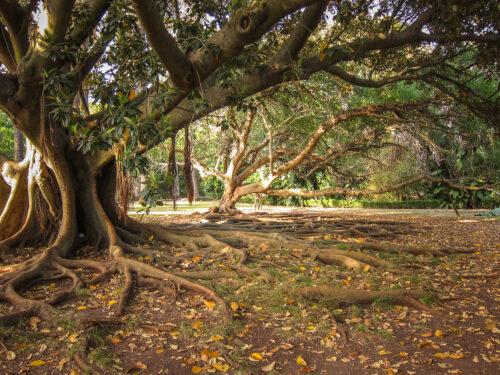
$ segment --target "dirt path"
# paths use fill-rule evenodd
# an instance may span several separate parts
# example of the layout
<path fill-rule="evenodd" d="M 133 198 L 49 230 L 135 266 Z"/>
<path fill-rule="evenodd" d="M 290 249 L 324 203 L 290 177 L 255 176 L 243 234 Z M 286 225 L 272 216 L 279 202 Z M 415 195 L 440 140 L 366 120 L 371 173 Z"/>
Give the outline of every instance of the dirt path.
<path fill-rule="evenodd" d="M 81 374 L 74 362 L 66 360 L 82 341 L 84 332 L 72 326 L 72 314 L 90 312 L 103 318 L 88 334 L 90 344 L 89 359 L 106 373 L 126 374 L 190 374 L 194 373 L 263 374 L 297 374 L 301 373 L 338 374 L 500 374 L 500 221 L 466 216 L 467 220 L 458 222 L 451 216 L 416 216 L 366 211 L 310 211 L 296 213 L 292 221 L 284 212 L 249 214 L 270 224 L 289 220 L 291 228 L 300 219 L 304 227 L 316 228 L 354 224 L 360 233 L 383 233 L 381 241 L 475 251 L 470 254 L 457 254 L 439 257 L 376 253 L 379 258 L 389 260 L 411 272 L 401 274 L 368 268 L 355 272 L 336 266 L 320 264 L 300 248 L 289 251 L 260 251 L 251 249 L 249 267 L 261 267 L 274 278 L 270 284 L 259 277 L 232 277 L 202 282 L 224 297 L 236 312 L 237 318 L 228 324 L 222 324 L 217 304 L 192 293 L 141 289 L 130 303 L 123 319 L 114 319 L 112 313 L 121 280 L 86 289 L 64 304 L 58 328 L 49 327 L 34 316 L 17 327 L 0 327 L 0 374 Z M 331 299 L 316 301 L 283 293 L 283 289 L 323 284 L 362 290 L 422 289 L 420 300 L 439 310 L 439 315 L 396 304 L 382 298 L 368 305 L 342 305 Z M 181 256 L 182 249 L 172 249 L 182 261 L 174 267 L 189 271 L 216 269 L 227 273 L 228 265 L 224 262 L 206 258 L 202 252 L 187 259 Z M 158 216 L 148 219 L 165 223 L 206 221 L 205 216 L 196 215 Z M 43 298 L 59 286 L 55 283 L 34 286 L 27 291 Z M 354 237 L 352 243 L 360 243 L 365 239 Z M 83 256 L 93 255 L 89 248 Z"/>

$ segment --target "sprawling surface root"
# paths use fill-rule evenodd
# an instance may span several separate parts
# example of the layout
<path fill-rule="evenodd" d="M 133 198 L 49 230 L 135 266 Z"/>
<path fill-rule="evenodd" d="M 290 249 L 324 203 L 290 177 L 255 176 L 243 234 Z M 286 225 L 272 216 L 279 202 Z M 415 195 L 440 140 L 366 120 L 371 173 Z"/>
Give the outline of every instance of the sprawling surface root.
<path fill-rule="evenodd" d="M 289 294 L 318 300 L 319 299 L 327 298 L 334 299 L 337 303 L 346 305 L 357 304 L 369 304 L 381 299 L 386 299 L 394 303 L 411 307 L 429 312 L 435 314 L 442 314 L 437 310 L 433 309 L 418 301 L 417 298 L 424 292 L 414 290 L 410 291 L 404 290 L 370 291 L 355 289 L 341 288 L 324 285 L 310 287 L 289 289 L 284 290 Z"/>
<path fill-rule="evenodd" d="M 296 262 L 335 265 L 352 271 L 405 274 L 400 266 L 378 257 L 381 253 L 405 252 L 415 255 L 443 256 L 450 249 L 434 249 L 377 242 L 382 233 L 385 241 L 398 234 L 398 229 L 387 223 L 371 226 L 338 224 L 326 218 L 303 219 L 293 215 L 254 219 L 249 216 L 213 216 L 210 222 L 195 224 L 160 225 L 143 223 L 118 215 L 109 208 L 99 205 L 104 197 L 98 197 L 95 186 L 90 186 L 89 200 L 95 202 L 95 220 L 103 229 L 96 231 L 97 251 L 100 243 L 107 243 L 108 256 L 106 260 L 70 259 L 61 254 L 70 253 L 57 246 L 74 246 L 74 242 L 58 237 L 55 244 L 29 260 L 0 268 L 0 300 L 14 306 L 14 310 L 0 316 L 0 323 L 18 321 L 30 315 L 35 315 L 56 325 L 59 315 L 56 306 L 74 297 L 78 290 L 108 281 L 117 274 L 122 281 L 117 303 L 113 307 L 116 318 L 125 313 L 135 287 L 151 286 L 177 298 L 181 290 L 192 291 L 217 304 L 226 321 L 232 319 L 234 313 L 224 299 L 211 289 L 197 282 L 197 280 L 216 280 L 239 276 L 247 279 L 258 278 L 271 283 L 275 278 L 264 268 L 281 260 L 269 259 L 271 253 L 285 255 L 288 263 Z M 436 314 L 441 313 L 418 301 L 421 291 L 396 290 L 372 291 L 319 285 L 306 288 L 284 288 L 285 293 L 313 299 L 333 299 L 342 304 L 367 304 L 383 299 Z M 64 289 L 43 300 L 23 296 L 23 292 L 32 285 L 52 280 L 66 280 Z M 73 358 L 83 371 L 98 373 L 87 361 L 88 339 L 82 339 L 80 348 Z M 194 260 L 202 257 L 206 265 L 218 262 L 229 263 L 229 272 L 212 269 L 198 269 Z M 93 317 L 86 311 L 75 313 L 80 324 L 88 329 L 88 319 L 102 320 L 102 317 Z M 371 250 L 377 253 L 368 253 L 363 250 Z"/>

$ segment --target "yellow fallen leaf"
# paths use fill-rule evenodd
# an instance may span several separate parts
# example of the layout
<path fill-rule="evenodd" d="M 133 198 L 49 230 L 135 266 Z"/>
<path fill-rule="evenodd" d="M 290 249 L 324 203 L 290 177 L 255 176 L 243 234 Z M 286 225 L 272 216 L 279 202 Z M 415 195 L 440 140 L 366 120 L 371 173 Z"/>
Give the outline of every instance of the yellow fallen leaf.
<path fill-rule="evenodd" d="M 384 349 L 377 352 L 379 353 L 377 354 L 382 355 L 388 355 L 393 353 L 389 351 L 387 351 Z"/>
<path fill-rule="evenodd" d="M 154 235 L 151 235 L 148 239 L 150 242 L 154 240 Z"/>
<path fill-rule="evenodd" d="M 77 336 L 78 338 L 78 334 L 77 333 L 70 335 L 68 338 L 71 343 L 76 343 L 78 341 Z"/>
<path fill-rule="evenodd" d="M 433 344 L 432 341 L 422 341 L 424 342 L 420 342 L 418 345 L 419 349 L 420 348 L 432 345 Z"/>
<path fill-rule="evenodd" d="M 230 303 L 230 305 L 231 309 L 235 312 L 237 311 L 239 307 L 238 303 L 233 301 L 233 302 Z"/>
<path fill-rule="evenodd" d="M 79 306 L 75 309 L 80 310 L 85 310 L 88 308 L 85 306 Z"/>
<path fill-rule="evenodd" d="M 164 350 L 163 349 L 159 349 L 155 351 L 157 352 L 155 353 L 160 354 L 164 352 Z"/>
<path fill-rule="evenodd" d="M 201 372 L 202 370 L 202 368 L 198 366 L 193 366 L 191 370 L 193 374 L 196 374 Z"/>
<path fill-rule="evenodd" d="M 117 300 L 111 300 L 109 301 L 108 301 L 107 305 L 110 306 L 111 306 L 117 303 Z"/>
<path fill-rule="evenodd" d="M 256 352 L 255 352 L 251 354 L 251 357 L 255 359 L 256 360 L 260 361 L 264 359 L 263 358 L 262 355 Z"/>
<path fill-rule="evenodd" d="M 226 364 L 222 364 L 215 362 L 211 366 L 219 371 L 223 372 L 227 372 L 229 369 L 229 365 Z"/>
<path fill-rule="evenodd" d="M 215 306 L 216 305 L 215 302 L 211 301 L 204 300 L 204 304 L 205 304 L 207 308 L 213 309 Z"/>
<path fill-rule="evenodd" d="M 454 359 L 459 359 L 464 358 L 464 355 L 462 354 L 451 354 L 450 357 Z"/>
<path fill-rule="evenodd" d="M 366 265 L 363 269 L 363 272 L 366 272 L 370 270 L 370 265 Z"/>
<path fill-rule="evenodd" d="M 208 340 L 211 341 L 218 341 L 223 340 L 223 336 L 219 335 L 214 335 Z"/>
<path fill-rule="evenodd" d="M 296 362 L 300 365 L 306 367 L 307 367 L 307 362 L 300 356 L 298 356 Z"/>
<path fill-rule="evenodd" d="M 30 363 L 30 366 L 35 367 L 40 366 L 45 364 L 46 362 L 42 360 L 35 360 Z"/>
<path fill-rule="evenodd" d="M 216 358 L 220 356 L 220 353 L 213 351 L 212 351 L 208 349 L 204 349 L 201 353 L 201 355 L 206 357 L 209 358 Z"/>
<path fill-rule="evenodd" d="M 198 329 L 203 326 L 203 322 L 201 321 L 195 321 L 192 326 L 193 326 L 194 329 Z"/>
<path fill-rule="evenodd" d="M 16 357 L 16 353 L 12 351 L 8 351 L 6 356 L 8 361 L 14 360 Z"/>
<path fill-rule="evenodd" d="M 298 268 L 301 270 L 304 271 L 306 270 L 306 268 L 302 266 Z"/>
<path fill-rule="evenodd" d="M 443 332 L 438 329 L 437 329 L 434 334 L 435 336 L 440 338 L 444 337 L 444 336 Z"/>
<path fill-rule="evenodd" d="M 399 352 L 400 356 L 408 356 L 409 353 L 405 352 L 400 352 L 400 354 Z"/>
<path fill-rule="evenodd" d="M 442 359 L 447 358 L 450 356 L 450 353 L 446 353 L 438 352 L 439 353 L 435 353 L 434 356 L 435 357 Z"/>
<path fill-rule="evenodd" d="M 199 260 L 200 258 L 201 260 L 201 256 L 196 256 L 192 258 L 192 261 L 195 262 Z"/>
<path fill-rule="evenodd" d="M 113 337 L 111 340 L 112 343 L 116 344 L 121 342 L 122 340 L 118 337 Z"/>
<path fill-rule="evenodd" d="M 180 334 L 180 332 L 176 331 L 174 331 L 170 333 L 171 335 L 176 336 Z"/>
<path fill-rule="evenodd" d="M 79 371 L 74 369 L 73 369 L 70 374 L 71 375 L 80 375 Z"/>
<path fill-rule="evenodd" d="M 430 332 L 428 332 L 420 335 L 423 337 L 431 337 L 432 335 L 432 333 Z"/>

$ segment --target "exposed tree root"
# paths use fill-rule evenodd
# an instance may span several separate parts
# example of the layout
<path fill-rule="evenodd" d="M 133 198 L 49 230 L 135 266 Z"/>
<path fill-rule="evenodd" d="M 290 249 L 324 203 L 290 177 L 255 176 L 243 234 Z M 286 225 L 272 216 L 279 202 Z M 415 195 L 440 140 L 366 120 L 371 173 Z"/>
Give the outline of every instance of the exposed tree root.
<path fill-rule="evenodd" d="M 422 294 L 422 291 L 395 290 L 381 291 L 368 291 L 356 289 L 342 288 L 334 287 L 326 285 L 321 285 L 317 286 L 291 289 L 291 288 L 283 290 L 287 293 L 294 295 L 317 300 L 325 298 L 335 299 L 340 304 L 350 305 L 353 304 L 369 304 L 381 299 L 386 299 L 394 303 L 411 307 L 434 314 L 441 315 L 440 311 L 431 308 L 420 302 L 416 299 Z"/>

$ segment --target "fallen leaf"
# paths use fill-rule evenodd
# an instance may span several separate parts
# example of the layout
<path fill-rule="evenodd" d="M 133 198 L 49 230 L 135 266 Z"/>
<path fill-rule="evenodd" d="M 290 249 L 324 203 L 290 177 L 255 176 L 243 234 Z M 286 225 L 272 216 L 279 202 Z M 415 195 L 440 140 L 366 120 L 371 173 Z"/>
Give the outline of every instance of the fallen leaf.
<path fill-rule="evenodd" d="M 201 372 L 202 370 L 202 368 L 198 366 L 193 366 L 191 370 L 193 374 L 196 374 Z"/>
<path fill-rule="evenodd" d="M 464 358 L 464 355 L 462 354 L 451 354 L 450 357 L 454 359 L 459 359 Z"/>
<path fill-rule="evenodd" d="M 296 362 L 300 365 L 306 367 L 307 367 L 307 362 L 300 356 L 298 356 Z"/>
<path fill-rule="evenodd" d="M 116 344 L 121 342 L 122 340 L 118 337 L 113 337 L 111 340 L 112 343 Z"/>
<path fill-rule="evenodd" d="M 13 360 L 16 358 L 16 353 L 12 351 L 8 351 L 6 356 L 8 361 Z"/>
<path fill-rule="evenodd" d="M 160 354 L 164 352 L 164 350 L 163 349 L 159 349 L 155 351 L 157 352 L 155 353 Z"/>
<path fill-rule="evenodd" d="M 442 359 L 447 358 L 450 356 L 450 353 L 446 353 L 438 352 L 439 353 L 435 353 L 434 356 L 435 357 Z"/>
<path fill-rule="evenodd" d="M 370 265 L 366 265 L 363 269 L 363 272 L 366 272 L 370 270 Z"/>
<path fill-rule="evenodd" d="M 63 371 L 66 364 L 69 363 L 70 359 L 66 357 L 66 358 L 61 359 L 58 364 L 59 366 L 59 371 Z"/>
<path fill-rule="evenodd" d="M 204 304 L 205 304 L 207 308 L 212 309 L 214 308 L 216 304 L 214 303 L 216 302 L 204 300 Z"/>
<path fill-rule="evenodd" d="M 389 351 L 387 351 L 383 349 L 383 350 L 378 351 L 378 354 L 381 355 L 388 355 L 393 353 Z"/>
<path fill-rule="evenodd" d="M 206 357 L 209 358 L 216 358 L 221 355 L 220 354 L 220 353 L 213 351 L 212 351 L 208 349 L 204 349 L 201 353 L 201 355 Z"/>
<path fill-rule="evenodd" d="M 78 339 L 77 340 L 78 336 L 78 333 L 77 333 L 70 335 L 68 338 L 71 343 L 76 343 Z"/>
<path fill-rule="evenodd" d="M 35 367 L 37 367 L 45 364 L 46 362 L 42 360 L 35 360 L 30 363 L 30 366 Z"/>
<path fill-rule="evenodd" d="M 148 239 L 150 242 L 153 241 L 154 237 L 154 235 L 151 235 Z"/>
<path fill-rule="evenodd" d="M 326 361 L 332 362 L 337 361 L 337 357 L 336 356 L 332 356 L 332 357 L 326 359 Z"/>
<path fill-rule="evenodd" d="M 79 306 L 75 309 L 80 310 L 85 310 L 88 308 L 85 306 Z"/>
<path fill-rule="evenodd" d="M 117 300 L 111 300 L 109 301 L 108 301 L 107 305 L 110 306 L 111 306 L 117 303 Z"/>
<path fill-rule="evenodd" d="M 262 371 L 267 372 L 273 371 L 275 366 L 275 361 L 272 362 L 268 365 L 265 366 L 261 368 Z"/>
<path fill-rule="evenodd" d="M 444 337 L 444 333 L 438 329 L 437 329 L 434 334 L 434 336 L 441 338 Z"/>
<path fill-rule="evenodd" d="M 215 362 L 213 364 L 212 362 L 212 367 L 222 372 L 227 372 L 229 369 L 229 365 L 226 364 L 222 364 Z"/>
<path fill-rule="evenodd" d="M 126 370 L 126 373 L 128 373 L 132 371 L 133 370 L 138 370 L 136 369 L 145 370 L 149 367 L 143 363 L 141 362 L 137 362 L 133 364 Z"/>
<path fill-rule="evenodd" d="M 237 302 L 232 301 L 230 304 L 230 306 L 232 310 L 232 311 L 236 312 L 238 310 L 239 306 Z"/>
<path fill-rule="evenodd" d="M 263 359 L 262 355 L 256 352 L 252 353 L 249 359 L 255 361 L 255 360 L 259 361 L 263 360 Z"/>

